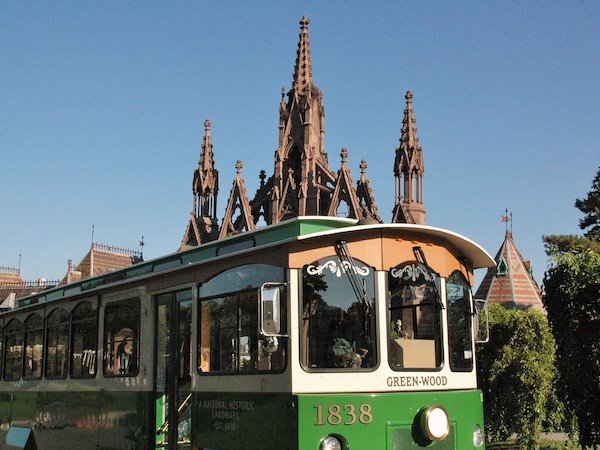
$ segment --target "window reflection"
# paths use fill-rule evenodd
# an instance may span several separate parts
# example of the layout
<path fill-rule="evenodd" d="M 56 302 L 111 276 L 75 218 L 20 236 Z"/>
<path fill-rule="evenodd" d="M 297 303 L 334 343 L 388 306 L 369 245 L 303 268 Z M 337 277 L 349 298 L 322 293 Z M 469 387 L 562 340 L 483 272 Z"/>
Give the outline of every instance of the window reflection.
<path fill-rule="evenodd" d="M 376 365 L 376 349 L 374 336 L 375 326 L 375 315 L 371 305 L 362 298 L 358 298 L 349 281 L 347 271 L 353 270 L 364 287 L 369 299 L 374 299 L 374 269 L 356 260 L 353 268 L 346 262 L 342 263 L 337 257 L 331 257 L 303 267 L 303 301 L 302 324 L 303 364 L 308 368 L 370 368 Z"/>
<path fill-rule="evenodd" d="M 473 361 L 472 322 L 470 300 L 470 292 L 469 285 L 463 274 L 457 271 L 448 278 L 446 286 L 448 329 L 448 335 L 450 355 L 450 366 L 452 371 L 470 371 L 473 367 Z"/>
<path fill-rule="evenodd" d="M 139 340 L 140 314 L 140 298 L 136 298 L 108 304 L 105 309 L 104 334 L 104 374 L 107 376 L 133 376 L 137 374 L 138 370 Z"/>
<path fill-rule="evenodd" d="M 285 368 L 286 345 L 279 338 L 262 336 L 259 332 L 258 313 L 259 287 L 265 282 L 284 282 L 284 273 L 283 268 L 261 264 L 236 267 L 223 272 L 201 286 L 200 291 L 200 304 L 199 321 L 198 370 L 203 373 L 254 373 L 268 371 L 279 371 Z M 282 298 L 282 317 L 285 323 L 286 314 L 285 309 L 286 301 L 285 294 Z"/>
<path fill-rule="evenodd" d="M 391 368 L 395 370 L 414 369 L 432 369 L 441 366 L 441 336 L 440 303 L 436 283 L 438 277 L 430 272 L 427 267 L 419 263 L 408 263 L 397 267 L 390 270 L 388 278 L 389 299 L 389 338 L 388 357 Z"/>
<path fill-rule="evenodd" d="M 97 320 L 97 308 L 87 301 L 78 304 L 73 310 L 71 314 L 71 376 L 75 378 L 91 377 L 95 376 L 96 372 L 97 342 L 98 337 Z"/>
<path fill-rule="evenodd" d="M 48 315 L 46 321 L 46 354 L 45 359 L 46 363 L 45 370 L 46 377 L 63 379 L 66 378 L 67 372 L 68 339 L 69 333 L 69 314 L 63 308 L 57 308 Z"/>
<path fill-rule="evenodd" d="M 21 321 L 15 318 L 8 322 L 6 326 L 4 340 L 5 357 L 4 372 L 4 380 L 18 380 L 21 375 L 22 349 L 23 337 L 23 325 Z"/>
<path fill-rule="evenodd" d="M 23 368 L 23 377 L 26 379 L 40 379 L 42 374 L 43 337 L 43 319 L 41 315 L 37 313 L 32 313 L 25 321 L 25 356 Z"/>

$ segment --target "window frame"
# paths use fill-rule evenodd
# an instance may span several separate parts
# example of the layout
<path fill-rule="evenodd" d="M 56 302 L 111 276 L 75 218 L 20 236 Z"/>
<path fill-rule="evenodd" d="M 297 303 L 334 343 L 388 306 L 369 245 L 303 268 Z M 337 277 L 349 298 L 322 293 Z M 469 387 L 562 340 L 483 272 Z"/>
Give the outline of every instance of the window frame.
<path fill-rule="evenodd" d="M 198 319 L 196 342 L 196 371 L 201 376 L 246 376 L 282 373 L 287 370 L 289 357 L 289 345 L 286 337 L 279 337 L 279 343 L 282 354 L 282 367 L 276 369 L 244 371 L 240 369 L 240 339 L 243 335 L 241 328 L 246 328 L 240 325 L 240 302 L 242 297 L 252 293 L 256 299 L 256 335 L 258 340 L 260 335 L 259 322 L 260 324 L 259 310 L 260 288 L 265 282 L 287 283 L 287 270 L 283 267 L 277 265 L 261 263 L 246 263 L 240 265 L 229 267 L 212 276 L 198 287 L 197 315 Z M 237 312 L 235 320 L 235 349 L 236 371 L 212 370 L 206 372 L 202 371 L 202 305 L 206 302 L 218 299 L 225 299 L 235 297 Z M 225 280 L 232 274 L 245 268 L 258 268 L 263 267 L 269 272 L 263 277 L 254 275 L 256 279 L 250 279 L 251 283 L 245 287 L 237 290 L 220 292 L 212 286 L 210 282 L 215 282 L 217 287 L 223 282 L 219 277 Z M 282 329 L 281 334 L 285 335 L 287 331 L 288 297 L 288 291 L 284 290 L 281 303 L 282 307 Z M 202 289 L 208 289 L 209 295 L 202 296 Z M 280 272 L 277 276 L 276 271 Z M 212 343 L 212 334 L 210 338 Z M 221 356 L 219 351 L 219 360 Z"/>
<path fill-rule="evenodd" d="M 98 303 L 96 298 L 84 298 L 86 299 L 81 299 L 73 306 L 69 312 L 69 345 L 68 366 L 69 364 L 68 376 L 73 379 L 92 379 L 96 377 L 99 371 L 98 355 L 99 341 L 98 335 L 99 327 L 99 310 Z M 89 375 L 74 374 L 74 345 L 75 341 L 74 336 L 75 332 L 75 328 L 74 324 L 79 324 L 93 321 L 95 325 L 95 339 L 96 343 L 94 353 L 94 359 L 95 369 L 94 374 Z M 78 319 L 74 322 L 73 315 L 81 305 L 86 303 L 90 304 L 90 307 L 94 314 L 82 319 Z"/>
<path fill-rule="evenodd" d="M 21 370 L 21 376 L 23 380 L 31 381 L 32 380 L 41 380 L 44 374 L 45 338 L 45 314 L 43 309 L 34 310 L 29 313 L 23 322 L 23 346 Z M 34 337 L 38 334 L 41 335 L 41 353 L 39 363 L 39 375 L 35 375 L 31 374 L 26 376 L 25 370 L 26 368 L 26 364 L 28 341 L 28 336 L 31 332 Z M 39 318 L 37 328 L 35 328 L 28 330 L 28 322 L 33 321 L 35 316 Z M 35 338 L 34 340 L 32 351 L 32 361 L 35 350 Z"/>
<path fill-rule="evenodd" d="M 44 363 L 43 366 L 43 375 L 45 379 L 56 380 L 62 380 L 68 377 L 70 369 L 69 364 L 71 324 L 71 315 L 68 309 L 65 308 L 65 305 L 58 305 L 45 315 L 44 322 L 44 336 L 43 359 Z M 59 322 L 55 328 L 60 328 L 62 326 L 67 325 L 65 359 L 66 368 L 64 376 L 48 375 L 48 369 L 51 365 L 48 363 L 50 344 L 50 328 L 48 323 L 51 316 L 61 310 L 63 311 L 66 318 L 66 323 L 64 320 Z"/>
<path fill-rule="evenodd" d="M 4 349 L 5 349 L 3 361 L 4 363 L 4 371 L 2 380 L 7 381 L 17 381 L 22 379 L 23 354 L 24 346 L 23 344 L 24 340 L 24 322 L 21 318 L 17 316 L 18 317 L 11 317 L 6 324 L 4 332 Z M 7 333 L 7 330 L 13 322 L 20 324 L 20 331 L 19 329 L 20 339 L 20 354 L 18 358 L 18 376 L 14 378 L 7 378 L 6 365 L 6 361 L 8 357 L 8 347 L 6 342 L 9 336 L 16 335 L 16 332 L 11 333 Z M 15 374 L 14 367 L 15 359 L 13 355 L 11 365 L 12 373 Z"/>
<path fill-rule="evenodd" d="M 371 272 L 370 276 L 372 280 L 373 290 L 373 299 L 374 309 L 372 313 L 371 324 L 372 356 L 376 359 L 371 367 L 309 367 L 310 349 L 310 344 L 305 342 L 303 326 L 304 320 L 308 320 L 307 337 L 310 337 L 310 327 L 311 316 L 304 318 L 305 288 L 304 278 L 306 267 L 313 266 L 318 269 L 321 263 L 327 264 L 330 260 L 340 264 L 340 268 L 327 266 L 327 271 L 331 270 L 332 274 L 336 269 L 342 272 L 340 277 L 347 279 L 347 277 L 343 272 L 342 266 L 344 263 L 340 261 L 337 254 L 333 253 L 329 255 L 321 257 L 309 264 L 305 264 L 298 270 L 299 282 L 299 293 L 298 297 L 299 305 L 298 336 L 299 336 L 300 365 L 305 372 L 312 373 L 363 373 L 376 371 L 381 364 L 381 351 L 382 345 L 379 341 L 379 324 L 377 308 L 378 282 L 377 269 L 363 261 L 359 259 L 354 259 L 356 266 L 360 266 L 368 268 Z"/>
<path fill-rule="evenodd" d="M 440 372 L 443 368 L 445 364 L 445 354 L 444 323 L 442 311 L 445 307 L 443 304 L 441 288 L 443 278 L 420 261 L 412 260 L 408 261 L 404 261 L 390 268 L 385 273 L 386 293 L 386 331 L 388 339 L 387 346 L 387 356 L 389 368 L 395 372 L 403 373 L 406 372 Z M 434 337 L 434 357 L 436 361 L 435 367 L 418 367 L 400 368 L 392 366 L 390 355 L 390 341 L 395 340 L 392 336 L 391 321 L 392 323 L 392 311 L 397 309 L 401 311 L 407 309 L 412 310 L 413 326 L 416 329 L 415 336 L 418 336 L 417 309 L 424 306 L 433 308 L 438 320 L 434 322 L 437 326 L 437 336 Z M 437 303 L 435 300 L 422 306 L 419 304 L 413 304 L 404 306 L 392 307 L 392 296 L 390 283 L 393 278 L 392 273 L 393 270 L 399 270 L 409 266 L 420 267 L 424 276 L 432 275 L 433 279 L 431 282 L 437 292 L 438 298 Z M 418 341 L 420 338 L 414 337 L 406 340 Z M 399 335 L 397 339 L 401 339 Z"/>
<path fill-rule="evenodd" d="M 448 353 L 450 370 L 453 372 L 473 372 L 475 365 L 474 339 L 473 336 L 473 307 L 471 289 L 468 279 L 461 271 L 455 270 L 447 277 L 445 290 L 446 296 L 446 314 L 447 328 L 446 332 L 448 344 Z M 471 359 L 461 358 L 466 361 L 470 361 L 470 367 L 456 367 L 452 346 L 451 332 L 456 329 L 451 321 L 451 310 L 454 306 L 450 301 L 448 293 L 448 287 L 451 277 L 458 275 L 464 283 L 464 294 L 462 298 L 465 300 L 464 311 L 464 317 L 467 318 L 468 327 L 466 335 L 469 340 L 469 350 L 471 353 Z"/>
<path fill-rule="evenodd" d="M 105 303 L 103 307 L 103 313 L 102 346 L 103 351 L 102 366 L 102 373 L 104 378 L 133 378 L 138 376 L 140 372 L 140 351 L 141 347 L 140 343 L 141 337 L 141 300 L 140 296 L 133 296 L 123 299 L 110 301 Z M 118 305 L 122 305 L 128 307 L 137 307 L 133 312 L 137 311 L 137 323 L 133 324 L 136 328 L 131 330 L 133 334 L 132 339 L 136 340 L 132 346 L 132 351 L 131 355 L 135 355 L 135 372 L 129 373 L 115 374 L 107 371 L 107 358 L 110 353 L 108 351 L 108 336 L 107 331 L 110 327 L 107 327 L 107 310 Z M 119 345 L 129 339 L 125 337 L 119 344 Z M 129 368 L 130 362 L 127 363 Z"/>

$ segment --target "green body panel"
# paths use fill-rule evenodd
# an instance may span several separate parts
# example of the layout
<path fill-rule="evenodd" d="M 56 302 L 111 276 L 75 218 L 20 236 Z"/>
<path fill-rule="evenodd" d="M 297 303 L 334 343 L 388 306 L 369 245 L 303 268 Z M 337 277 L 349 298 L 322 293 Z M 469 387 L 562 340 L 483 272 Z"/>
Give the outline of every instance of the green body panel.
<path fill-rule="evenodd" d="M 347 450 L 377 449 L 404 450 L 426 446 L 433 449 L 444 450 L 454 449 L 458 450 L 473 449 L 473 431 L 476 425 L 483 427 L 483 416 L 481 391 L 451 391 L 447 392 L 426 392 L 328 395 L 326 394 L 298 395 L 299 434 L 298 438 L 299 450 L 318 450 L 321 440 L 328 435 L 341 436 L 347 445 Z M 420 446 L 413 437 L 419 441 L 418 433 L 413 433 L 413 424 L 420 410 L 435 404 L 442 405 L 448 413 L 451 423 L 451 432 L 444 441 L 432 443 L 420 439 Z"/>
<path fill-rule="evenodd" d="M 223 450 L 228 449 L 260 450 L 271 449 L 296 449 L 297 441 L 298 425 L 296 403 L 293 396 L 289 394 L 210 393 L 194 393 L 192 403 L 192 443 L 194 447 Z"/>

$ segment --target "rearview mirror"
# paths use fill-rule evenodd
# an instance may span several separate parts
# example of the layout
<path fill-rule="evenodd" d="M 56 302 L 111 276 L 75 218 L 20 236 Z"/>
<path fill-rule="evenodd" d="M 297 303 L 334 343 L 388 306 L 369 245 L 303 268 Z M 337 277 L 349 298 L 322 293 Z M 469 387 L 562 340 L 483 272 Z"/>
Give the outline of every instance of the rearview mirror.
<path fill-rule="evenodd" d="M 260 330 L 263 335 L 268 336 L 279 336 L 281 331 L 281 290 L 283 286 L 281 283 L 266 283 L 261 286 L 260 293 Z"/>
<path fill-rule="evenodd" d="M 489 320 L 488 305 L 486 301 L 481 299 L 475 299 L 475 313 L 474 317 L 475 337 L 475 342 L 480 344 L 483 343 L 487 343 L 489 340 Z"/>

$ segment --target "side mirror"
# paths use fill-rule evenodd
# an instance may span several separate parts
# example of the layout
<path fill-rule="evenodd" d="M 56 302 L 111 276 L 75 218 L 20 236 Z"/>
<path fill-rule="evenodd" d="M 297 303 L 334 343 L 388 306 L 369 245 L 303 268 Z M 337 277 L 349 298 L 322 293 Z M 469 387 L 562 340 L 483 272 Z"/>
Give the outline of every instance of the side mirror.
<path fill-rule="evenodd" d="M 260 330 L 263 335 L 268 336 L 279 336 L 281 331 L 281 290 L 283 286 L 281 283 L 266 283 L 261 286 L 260 293 L 260 309 L 259 314 Z"/>
<path fill-rule="evenodd" d="M 489 340 L 489 320 L 488 305 L 486 301 L 481 299 L 475 299 L 475 311 L 474 320 L 475 342 L 479 344 L 483 343 L 487 343 Z"/>

